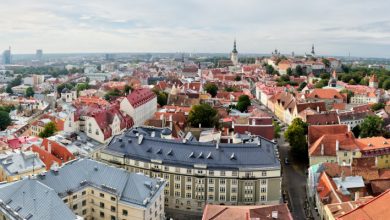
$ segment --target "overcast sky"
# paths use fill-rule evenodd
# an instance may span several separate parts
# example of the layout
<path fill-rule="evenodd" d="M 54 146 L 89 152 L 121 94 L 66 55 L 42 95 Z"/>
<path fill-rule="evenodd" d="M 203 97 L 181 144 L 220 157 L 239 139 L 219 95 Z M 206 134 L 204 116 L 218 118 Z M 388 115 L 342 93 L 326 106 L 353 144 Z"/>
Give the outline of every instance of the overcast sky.
<path fill-rule="evenodd" d="M 308 52 L 314 42 L 317 54 L 328 55 L 346 55 L 357 56 L 390 57 L 390 0 L 328 0 L 324 1 L 310 0 L 224 0 L 88 0 L 0 0 L 0 51 L 11 45 L 13 53 L 34 53 L 36 49 L 42 48 L 44 53 L 67 52 L 210 52 L 231 52 L 233 40 L 237 38 L 237 48 L 240 53 L 268 53 L 277 48 L 283 53 L 290 54 L 293 50 L 297 54 Z"/>

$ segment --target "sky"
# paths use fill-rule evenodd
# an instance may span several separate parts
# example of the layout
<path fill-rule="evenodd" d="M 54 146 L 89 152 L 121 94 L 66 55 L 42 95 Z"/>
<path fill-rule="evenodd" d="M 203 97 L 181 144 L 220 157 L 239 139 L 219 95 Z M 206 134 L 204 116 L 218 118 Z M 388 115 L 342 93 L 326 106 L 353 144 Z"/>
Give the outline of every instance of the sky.
<path fill-rule="evenodd" d="M 145 0 L 0 0 L 0 50 L 12 47 L 12 53 L 35 53 L 35 49 L 43 49 L 44 53 L 109 52 L 152 52 L 229 53 L 232 49 L 234 39 L 237 40 L 238 53 L 269 53 L 276 48 L 285 54 L 310 52 L 313 43 L 317 54 L 322 55 L 347 56 L 378 57 L 390 57 L 390 2 L 386 0 L 328 0 L 324 1 L 308 0 Z"/>

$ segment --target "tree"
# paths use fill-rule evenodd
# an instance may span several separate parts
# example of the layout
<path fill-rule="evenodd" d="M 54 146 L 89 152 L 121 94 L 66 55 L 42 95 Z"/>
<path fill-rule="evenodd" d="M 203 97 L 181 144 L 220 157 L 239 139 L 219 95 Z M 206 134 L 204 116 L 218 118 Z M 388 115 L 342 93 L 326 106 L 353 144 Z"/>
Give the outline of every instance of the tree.
<path fill-rule="evenodd" d="M 242 112 L 246 111 L 247 109 L 251 104 L 251 102 L 249 96 L 245 95 L 241 95 L 239 98 L 239 99 L 236 106 L 237 109 Z"/>
<path fill-rule="evenodd" d="M 128 85 L 125 85 L 124 90 L 125 94 L 129 94 L 129 92 L 133 90 L 132 86 Z"/>
<path fill-rule="evenodd" d="M 6 93 L 13 94 L 13 91 L 11 86 L 9 84 L 6 88 Z"/>
<path fill-rule="evenodd" d="M 35 92 L 34 94 L 34 91 L 32 87 L 28 87 L 26 90 L 25 95 L 25 97 L 30 97 L 34 96 Z"/>
<path fill-rule="evenodd" d="M 8 112 L 4 111 L 0 111 L 0 130 L 4 130 L 10 125 L 12 121 L 10 117 Z"/>
<path fill-rule="evenodd" d="M 289 143 L 291 147 L 291 152 L 293 156 L 298 158 L 307 160 L 308 151 L 306 138 L 308 125 L 299 118 L 295 118 L 287 129 L 284 134 L 286 139 Z"/>
<path fill-rule="evenodd" d="M 304 73 L 303 68 L 299 65 L 297 65 L 295 71 L 298 76 L 300 76 L 304 75 Z"/>
<path fill-rule="evenodd" d="M 360 124 L 361 130 L 360 137 L 363 138 L 376 136 L 380 136 L 382 135 L 384 122 L 383 119 L 378 116 L 374 115 L 373 115 L 365 118 L 361 125 Z"/>
<path fill-rule="evenodd" d="M 238 75 L 235 77 L 235 81 L 241 81 L 241 76 Z"/>
<path fill-rule="evenodd" d="M 104 98 L 108 101 L 112 99 L 122 95 L 121 91 L 116 88 L 114 89 L 109 91 L 105 94 Z"/>
<path fill-rule="evenodd" d="M 360 125 L 356 125 L 352 130 L 353 133 L 356 138 L 358 138 L 361 132 L 361 130 Z"/>
<path fill-rule="evenodd" d="M 354 94 L 351 90 L 344 89 L 339 92 L 341 93 L 347 94 L 347 103 L 351 103 L 350 102 L 352 96 L 353 98 Z"/>
<path fill-rule="evenodd" d="M 205 90 L 213 97 L 215 97 L 217 95 L 218 91 L 218 87 L 213 83 L 207 83 L 205 86 Z"/>
<path fill-rule="evenodd" d="M 50 136 L 54 135 L 54 134 L 57 130 L 56 124 L 54 122 L 50 122 L 48 123 L 44 126 L 44 130 L 43 131 L 39 133 L 39 137 L 44 138 L 50 137 Z"/>
<path fill-rule="evenodd" d="M 279 138 L 280 136 L 281 128 L 279 124 L 275 121 L 273 121 L 274 131 L 274 136 L 275 138 Z"/>
<path fill-rule="evenodd" d="M 322 79 L 315 84 L 315 88 L 321 88 L 325 87 L 328 83 L 328 80 L 324 79 Z"/>
<path fill-rule="evenodd" d="M 307 83 L 306 82 L 302 82 L 299 86 L 298 91 L 302 91 L 307 85 Z"/>
<path fill-rule="evenodd" d="M 210 105 L 206 104 L 201 104 L 197 105 L 194 105 L 190 111 L 189 114 L 188 120 L 190 124 L 194 127 L 197 127 L 201 125 L 203 127 L 212 127 L 218 125 L 219 118 L 218 117 L 217 110 L 213 109 Z"/>
<path fill-rule="evenodd" d="M 162 91 L 158 92 L 157 97 L 157 103 L 161 106 L 163 106 L 167 104 L 168 96 L 169 95 L 165 92 Z"/>
<path fill-rule="evenodd" d="M 293 72 L 290 66 L 288 69 L 287 67 L 286 74 L 290 76 L 293 75 Z"/>
<path fill-rule="evenodd" d="M 272 65 L 268 65 L 268 63 L 265 67 L 266 69 L 266 73 L 269 74 L 274 74 L 275 70 L 273 66 Z"/>
<path fill-rule="evenodd" d="M 371 108 L 373 111 L 377 111 L 384 108 L 385 106 L 385 104 L 383 103 L 376 103 L 372 105 Z"/>
<path fill-rule="evenodd" d="M 89 87 L 88 83 L 80 83 L 76 85 L 76 88 L 77 92 L 88 89 Z"/>
<path fill-rule="evenodd" d="M 382 88 L 385 90 L 389 90 L 390 88 L 390 79 L 388 79 L 384 81 L 382 85 Z"/>
<path fill-rule="evenodd" d="M 328 59 L 324 58 L 322 58 L 322 63 L 326 66 L 324 67 L 329 68 L 330 66 L 330 61 Z"/>

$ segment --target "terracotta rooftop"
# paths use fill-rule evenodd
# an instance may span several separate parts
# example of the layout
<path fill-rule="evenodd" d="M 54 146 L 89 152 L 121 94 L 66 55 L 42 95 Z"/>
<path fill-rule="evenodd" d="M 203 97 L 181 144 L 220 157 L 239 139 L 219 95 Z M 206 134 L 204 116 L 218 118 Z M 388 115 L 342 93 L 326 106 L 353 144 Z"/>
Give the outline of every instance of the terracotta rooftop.
<path fill-rule="evenodd" d="M 344 133 L 348 132 L 348 126 L 346 125 L 312 125 L 308 127 L 308 143 L 310 144 L 314 143 L 314 142 L 325 134 L 333 134 Z"/>
<path fill-rule="evenodd" d="M 336 219 L 343 220 L 373 220 L 371 219 L 380 220 L 385 220 L 389 219 L 390 213 L 389 205 L 390 203 L 390 189 L 385 192 L 366 203 L 351 211 L 343 215 Z"/>
<path fill-rule="evenodd" d="M 344 96 L 337 91 L 338 90 L 332 89 L 314 89 L 312 92 L 307 95 L 307 98 L 314 99 L 345 99 L 345 96 Z"/>
<path fill-rule="evenodd" d="M 134 90 L 126 97 L 130 103 L 134 108 L 136 108 L 151 100 L 156 97 L 155 93 L 154 93 L 149 89 L 142 88 L 140 89 L 136 89 Z"/>

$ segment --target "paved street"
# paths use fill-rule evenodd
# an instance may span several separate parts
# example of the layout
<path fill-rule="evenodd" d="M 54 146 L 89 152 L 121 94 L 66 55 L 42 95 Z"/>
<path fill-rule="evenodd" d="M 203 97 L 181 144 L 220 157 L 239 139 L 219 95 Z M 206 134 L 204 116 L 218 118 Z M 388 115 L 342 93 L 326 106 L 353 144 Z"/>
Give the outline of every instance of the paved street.
<path fill-rule="evenodd" d="M 278 140 L 280 160 L 281 160 L 283 180 L 283 187 L 282 185 L 283 192 L 286 192 L 289 205 L 290 210 L 291 209 L 294 219 L 306 219 L 305 210 L 304 212 L 306 192 L 305 187 L 306 182 L 305 167 L 301 163 L 297 163 L 293 161 L 288 155 L 289 149 L 290 148 L 289 143 L 285 141 L 284 136 L 282 130 L 281 136 Z M 253 100 L 253 105 L 262 110 L 265 111 L 273 116 L 275 115 L 264 106 Z M 287 166 L 284 162 L 286 157 L 288 157 L 290 163 Z"/>

